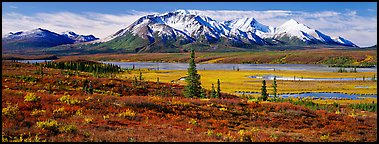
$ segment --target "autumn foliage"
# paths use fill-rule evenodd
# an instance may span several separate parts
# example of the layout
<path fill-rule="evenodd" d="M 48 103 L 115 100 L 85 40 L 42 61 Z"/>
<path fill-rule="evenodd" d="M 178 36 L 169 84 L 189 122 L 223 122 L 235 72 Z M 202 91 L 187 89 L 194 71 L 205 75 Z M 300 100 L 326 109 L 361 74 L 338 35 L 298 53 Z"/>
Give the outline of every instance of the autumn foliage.
<path fill-rule="evenodd" d="M 369 112 L 353 111 L 347 108 L 339 114 L 322 110 L 313 110 L 303 106 L 294 105 L 288 102 L 248 102 L 244 99 L 222 93 L 220 98 L 200 99 L 184 98 L 183 93 L 183 86 L 173 84 L 142 81 L 131 78 L 122 79 L 116 78 L 97 78 L 86 72 L 80 72 L 74 75 L 68 75 L 60 69 L 43 68 L 43 74 L 35 73 L 40 67 L 29 64 L 2 61 L 2 141 L 31 141 L 76 142 L 80 141 L 95 142 L 126 141 L 130 142 L 139 141 L 220 141 L 277 142 L 290 142 L 313 141 L 317 142 L 336 141 L 372 142 L 377 141 L 377 113 Z M 93 83 L 93 94 L 87 93 L 83 88 L 85 79 Z M 163 90 L 166 94 L 162 95 Z"/>

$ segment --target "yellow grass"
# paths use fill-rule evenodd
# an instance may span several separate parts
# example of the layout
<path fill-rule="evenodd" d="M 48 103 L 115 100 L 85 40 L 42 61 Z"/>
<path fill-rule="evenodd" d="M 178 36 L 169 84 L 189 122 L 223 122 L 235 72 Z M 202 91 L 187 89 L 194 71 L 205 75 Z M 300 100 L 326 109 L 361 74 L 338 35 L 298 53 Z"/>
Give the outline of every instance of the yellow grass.
<path fill-rule="evenodd" d="M 318 92 L 339 92 L 351 94 L 377 94 L 377 82 L 371 81 L 371 77 L 377 72 L 340 73 L 332 72 L 293 71 L 286 71 L 248 70 L 238 71 L 228 70 L 198 70 L 198 72 L 201 76 L 201 82 L 203 87 L 210 90 L 212 83 L 216 86 L 218 78 L 221 82 L 221 92 L 234 93 L 237 91 L 250 91 L 259 92 L 262 85 L 262 79 L 256 78 L 248 78 L 253 75 L 260 76 L 271 74 L 286 77 L 292 77 L 294 76 L 299 77 L 303 76 L 305 78 L 358 78 L 363 76 L 368 79 L 365 81 L 314 81 L 285 81 L 277 80 L 277 91 L 279 94 L 284 93 Z M 152 81 L 156 81 L 159 76 L 159 82 L 172 82 L 184 85 L 186 84 L 184 80 L 178 80 L 187 75 L 187 70 L 158 70 L 160 71 L 142 69 L 142 72 L 144 80 Z M 136 70 L 131 72 L 131 74 L 125 73 L 118 75 L 123 78 L 133 78 L 133 76 L 138 77 L 140 71 Z M 272 80 L 266 80 L 268 93 L 272 93 Z M 355 88 L 355 86 L 367 86 L 370 88 Z"/>
<path fill-rule="evenodd" d="M 213 59 L 206 61 L 200 63 L 203 63 L 205 64 L 210 63 L 217 63 L 217 62 L 222 60 L 226 58 L 215 58 L 217 59 Z"/>

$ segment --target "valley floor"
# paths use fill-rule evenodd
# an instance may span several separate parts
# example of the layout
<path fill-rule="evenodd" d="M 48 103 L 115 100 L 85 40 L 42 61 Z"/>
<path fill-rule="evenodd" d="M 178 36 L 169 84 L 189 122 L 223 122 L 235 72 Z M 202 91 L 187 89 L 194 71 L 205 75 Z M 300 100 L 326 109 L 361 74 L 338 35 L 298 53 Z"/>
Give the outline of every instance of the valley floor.
<path fill-rule="evenodd" d="M 305 106 L 295 105 L 289 102 L 251 102 L 246 98 L 239 97 L 223 92 L 221 98 L 200 99 L 186 98 L 182 95 L 183 85 L 172 83 L 166 83 L 172 78 L 160 75 L 160 83 L 155 82 L 156 76 L 161 73 L 143 72 L 143 80 L 136 80 L 125 78 L 130 76 L 124 74 L 95 77 L 90 73 L 48 68 L 42 68 L 41 74 L 40 67 L 23 63 L 2 62 L 2 141 L 37 141 L 72 142 L 85 141 L 89 142 L 146 141 L 188 141 L 192 142 L 211 141 L 285 142 L 325 142 L 329 141 L 348 142 L 372 142 L 377 141 L 377 113 L 355 109 L 343 105 L 335 107 L 331 104 L 323 107 L 328 109 L 312 109 Z M 209 77 L 212 71 L 200 71 L 201 77 L 209 80 L 202 83 L 208 89 L 210 82 L 217 82 L 217 78 L 223 75 L 218 73 L 214 79 Z M 278 87 L 282 92 L 291 91 L 299 87 L 287 88 L 294 85 L 279 82 Z M 86 79 L 93 83 L 93 94 L 86 92 L 84 86 Z M 223 78 L 222 90 L 226 92 L 233 92 L 226 88 L 228 79 Z M 252 74 L 249 72 L 241 72 L 237 77 Z M 261 86 L 248 85 L 248 87 L 256 89 Z M 374 82 L 367 82 L 368 86 L 373 87 Z M 370 89 L 361 93 L 372 93 Z M 327 87 L 333 84 L 322 83 Z M 183 72 L 177 71 L 179 77 Z M 131 71 L 132 75 L 138 71 Z M 344 89 L 356 84 L 351 84 Z M 256 72 L 256 74 L 265 72 Z"/>
<path fill-rule="evenodd" d="M 198 70 L 198 72 L 201 76 L 201 82 L 203 87 L 211 91 L 212 82 L 215 86 L 219 78 L 221 82 L 222 91 L 227 93 L 234 94 L 239 91 L 250 92 L 255 92 L 259 93 L 261 90 L 262 82 L 262 78 L 252 78 L 249 76 L 257 76 L 274 75 L 284 77 L 296 77 L 297 79 L 306 78 L 359 78 L 366 77 L 365 81 L 360 80 L 354 81 L 317 81 L 285 80 L 277 80 L 278 89 L 277 92 L 279 94 L 313 92 L 335 92 L 351 94 L 377 94 L 377 82 L 372 80 L 372 77 L 378 73 L 374 72 L 343 73 L 333 72 L 302 71 L 283 71 L 275 70 L 277 71 L 267 70 L 239 70 L 241 71 L 233 70 Z M 183 79 L 187 74 L 187 70 L 155 70 L 141 69 L 142 75 L 145 80 L 155 82 L 158 77 L 160 82 L 164 82 L 185 85 L 185 80 Z M 118 77 L 123 79 L 127 78 L 131 79 L 139 76 L 139 71 L 135 70 L 119 74 Z M 273 80 L 266 80 L 268 92 L 272 95 L 272 86 Z M 357 88 L 357 86 L 367 86 L 364 88 Z M 256 96 L 261 96 L 257 94 Z"/>

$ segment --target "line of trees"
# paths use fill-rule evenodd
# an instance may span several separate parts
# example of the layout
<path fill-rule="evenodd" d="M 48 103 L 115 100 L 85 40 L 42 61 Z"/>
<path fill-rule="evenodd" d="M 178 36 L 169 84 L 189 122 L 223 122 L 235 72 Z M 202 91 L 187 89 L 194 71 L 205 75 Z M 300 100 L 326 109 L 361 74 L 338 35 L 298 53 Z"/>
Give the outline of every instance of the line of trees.
<path fill-rule="evenodd" d="M 58 62 L 48 61 L 50 62 L 40 63 L 36 63 L 36 65 L 40 65 L 44 67 L 60 69 L 67 69 L 80 71 L 96 73 L 98 74 L 105 73 L 118 73 L 122 70 L 121 69 L 118 65 L 110 64 L 105 64 L 93 62 L 85 61 L 73 62 L 75 61 L 62 62 Z"/>
<path fill-rule="evenodd" d="M 210 96 L 212 98 L 220 98 L 221 96 L 221 95 L 220 81 L 218 78 L 217 83 L 217 91 L 215 90 L 213 82 L 212 84 L 212 88 Z"/>
<path fill-rule="evenodd" d="M 266 85 L 266 81 L 264 79 L 262 82 L 261 92 L 261 96 L 262 97 L 258 98 L 264 101 L 267 101 L 269 97 L 269 93 L 267 93 Z M 273 92 L 274 100 L 278 99 L 277 98 L 277 88 L 276 79 L 276 75 L 274 78 L 272 88 L 273 86 Z"/>

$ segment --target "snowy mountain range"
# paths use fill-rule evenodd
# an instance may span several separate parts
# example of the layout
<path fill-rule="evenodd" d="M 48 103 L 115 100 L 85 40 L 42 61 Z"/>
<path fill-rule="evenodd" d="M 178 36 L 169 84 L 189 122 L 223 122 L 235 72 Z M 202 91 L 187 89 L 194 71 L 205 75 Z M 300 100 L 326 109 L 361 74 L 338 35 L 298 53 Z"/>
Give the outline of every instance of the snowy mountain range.
<path fill-rule="evenodd" d="M 147 15 L 140 18 L 130 25 L 103 39 L 99 39 L 91 35 L 79 35 L 71 31 L 67 31 L 59 34 L 40 28 L 31 31 L 11 33 L 2 38 L 2 46 L 8 48 L 17 47 L 21 48 L 26 47 L 52 47 L 65 44 L 71 44 L 92 43 L 94 47 L 117 50 L 127 50 L 137 52 L 157 52 L 170 50 L 175 51 L 179 49 L 194 47 L 208 47 L 205 49 L 211 49 L 215 50 L 223 48 L 232 48 L 253 49 L 260 46 L 299 46 L 322 45 L 352 47 L 359 47 L 352 42 L 342 37 L 331 37 L 317 30 L 300 23 L 293 19 L 289 20 L 278 27 L 268 26 L 257 21 L 257 19 L 249 17 L 230 20 L 220 22 L 209 17 L 202 15 L 195 14 L 185 10 L 178 10 L 161 14 Z"/>
<path fill-rule="evenodd" d="M 91 35 L 79 35 L 73 32 L 69 31 L 64 32 L 60 34 L 44 29 L 40 28 L 38 28 L 33 30 L 24 32 L 22 31 L 13 33 L 11 32 L 2 38 L 2 44 L 3 48 L 8 49 L 34 48 L 39 48 L 52 47 L 65 44 L 71 44 L 87 42 L 93 41 L 99 39 Z"/>
<path fill-rule="evenodd" d="M 255 18 L 243 18 L 219 22 L 209 17 L 200 15 L 193 14 L 185 10 L 179 10 L 162 14 L 148 15 L 142 17 L 127 27 L 97 42 L 104 43 L 103 46 L 107 46 L 108 43 L 113 47 L 118 45 L 122 48 L 130 48 L 143 47 L 164 42 L 160 46 L 180 44 L 175 47 L 179 47 L 184 44 L 194 43 L 198 42 L 207 44 L 228 43 L 234 46 L 247 45 L 254 46 L 258 45 L 262 46 L 267 45 L 307 45 L 316 44 L 340 46 L 357 47 L 354 43 L 341 37 L 334 38 L 323 33 L 318 30 L 311 28 L 292 19 L 277 27 L 268 26 L 260 23 Z M 123 44 L 123 42 L 130 41 L 131 38 L 141 41 L 146 41 L 141 45 L 133 45 Z M 127 38 L 127 40 L 122 38 Z"/>
<path fill-rule="evenodd" d="M 90 35 L 79 35 L 74 32 L 70 31 L 66 31 L 60 34 L 64 36 L 65 36 L 75 41 L 74 43 L 79 43 L 88 42 L 100 39 L 95 37 L 96 36 Z"/>

